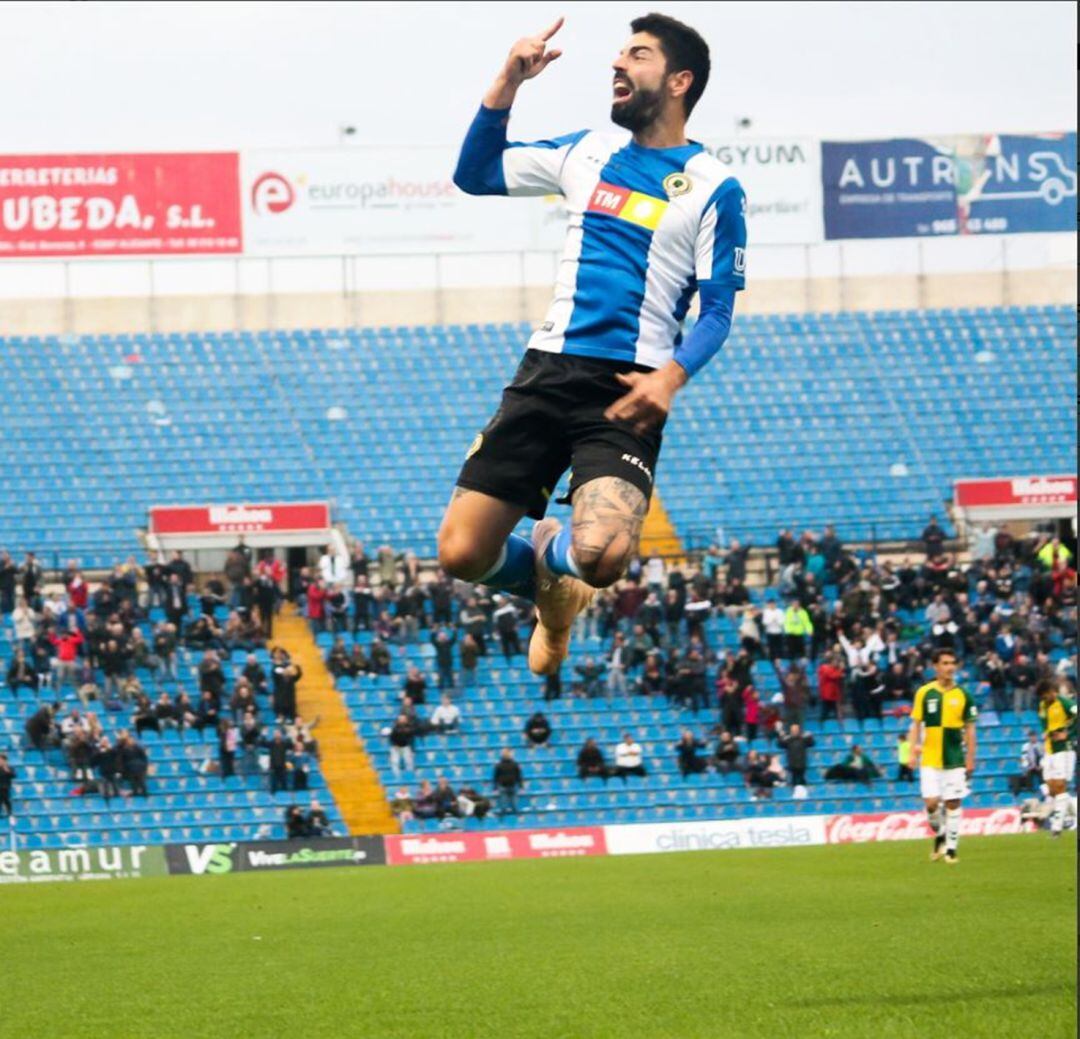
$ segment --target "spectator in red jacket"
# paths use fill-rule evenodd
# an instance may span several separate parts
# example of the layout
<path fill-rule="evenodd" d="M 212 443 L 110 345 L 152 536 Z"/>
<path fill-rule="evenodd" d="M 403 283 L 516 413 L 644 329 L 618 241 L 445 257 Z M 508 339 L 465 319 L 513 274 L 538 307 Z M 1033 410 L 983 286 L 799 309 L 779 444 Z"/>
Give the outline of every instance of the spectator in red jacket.
<path fill-rule="evenodd" d="M 742 690 L 743 708 L 743 715 L 747 741 L 751 742 L 756 738 L 759 725 L 762 719 L 762 711 L 760 699 L 756 688 L 752 685 L 748 685 Z"/>
<path fill-rule="evenodd" d="M 320 579 L 310 585 L 307 590 L 307 616 L 316 630 L 321 632 L 325 626 L 325 605 L 327 593 L 324 583 Z"/>
<path fill-rule="evenodd" d="M 88 604 L 88 597 L 89 587 L 79 571 L 75 570 L 72 574 L 66 586 L 68 598 L 71 607 L 78 610 L 85 610 Z"/>
<path fill-rule="evenodd" d="M 818 668 L 818 692 L 820 703 L 820 721 L 824 721 L 829 716 L 839 719 L 844 675 L 844 670 L 838 664 L 834 655 L 828 655 Z"/>
<path fill-rule="evenodd" d="M 50 633 L 47 637 L 57 652 L 53 665 L 56 677 L 56 689 L 62 689 L 65 683 L 69 678 L 73 685 L 77 686 L 78 655 L 79 649 L 84 641 L 82 634 L 77 629 L 72 618 L 71 625 L 68 631 L 62 634 Z"/>

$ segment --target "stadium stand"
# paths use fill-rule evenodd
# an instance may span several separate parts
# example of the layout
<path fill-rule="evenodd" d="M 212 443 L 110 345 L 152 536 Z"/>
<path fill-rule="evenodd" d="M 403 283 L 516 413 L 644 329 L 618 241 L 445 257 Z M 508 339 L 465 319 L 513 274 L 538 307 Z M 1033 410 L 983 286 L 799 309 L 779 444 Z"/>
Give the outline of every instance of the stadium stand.
<path fill-rule="evenodd" d="M 54 565 L 76 558 L 84 569 L 106 569 L 129 552 L 150 504 L 328 498 L 352 534 L 432 557 L 437 523 L 465 447 L 489 414 L 520 353 L 524 325 L 0 339 L 0 360 L 17 390 L 0 401 L 0 428 L 12 455 L 0 508 L 0 542 L 15 554 L 46 547 Z M 1072 470 L 1076 446 L 1071 414 L 1076 367 L 1074 314 L 1064 307 L 753 317 L 739 321 L 723 358 L 693 382 L 669 430 L 658 486 L 677 530 L 690 548 L 710 543 L 718 526 L 747 540 L 782 526 L 806 530 L 835 520 L 845 540 L 911 538 L 948 495 L 953 478 Z M 458 696 L 464 719 L 460 733 L 422 737 L 408 785 L 440 775 L 487 792 L 499 748 L 515 746 L 527 780 L 520 814 L 497 820 L 498 825 L 557 825 L 802 812 L 878 810 L 915 797 L 915 788 L 892 782 L 895 737 L 902 721 L 807 720 L 817 739 L 808 776 L 809 797 L 793 801 L 790 786 L 778 787 L 770 800 L 752 799 L 740 776 L 710 772 L 682 778 L 673 747 L 684 727 L 701 735 L 716 722 L 713 663 L 705 674 L 709 706 L 697 715 L 661 697 L 632 695 L 586 700 L 569 695 L 573 668 L 588 656 L 607 658 L 611 640 L 580 631 L 564 673 L 565 695 L 548 702 L 523 663 L 481 659 L 475 687 Z M 58 751 L 27 750 L 22 732 L 30 707 L 58 698 L 63 712 L 78 704 L 73 690 L 34 697 L 0 687 L 0 738 L 18 772 L 16 837 L 22 847 L 227 840 L 282 835 L 282 814 L 292 792 L 270 795 L 261 770 L 224 781 L 204 768 L 217 752 L 212 732 L 143 734 L 151 765 L 149 798 L 70 797 L 74 783 Z M 368 746 L 389 798 L 397 786 L 384 731 L 392 723 L 407 663 L 431 673 L 433 649 L 423 628 L 417 640 L 394 644 L 391 674 L 338 680 L 357 733 Z M 1011 800 L 1006 781 L 1033 715 L 983 713 L 981 763 L 969 805 L 988 806 Z M 647 779 L 579 781 L 573 762 L 586 737 L 595 737 L 608 756 L 627 730 L 644 746 Z M 822 774 L 857 738 L 887 773 L 869 789 L 822 783 Z M 703 630 L 710 650 L 720 656 L 739 647 L 738 622 L 717 609 Z M 1076 647 L 1057 620 L 1030 636 L 1054 668 Z M 526 717 L 542 705 L 555 729 L 549 748 L 526 752 L 521 736 Z M 907 646 L 928 647 L 921 602 L 896 613 Z M 779 693 L 779 679 L 768 661 L 757 661 L 752 677 L 766 705 Z M 313 760 L 309 786 L 339 830 L 342 819 Z M 108 736 L 130 725 L 126 712 L 99 711 Z M 12 660 L 12 626 L 0 629 L 0 665 Z M 195 663 L 187 654 L 180 676 L 156 687 L 174 695 Z M 981 662 L 969 653 L 962 681 L 981 681 Z M 162 612 L 155 606 L 137 624 L 148 639 Z M 845 590 L 826 584 L 824 608 L 834 611 Z M 31 453 L 46 436 L 53 447 L 46 457 Z M 259 718 L 271 728 L 275 715 L 263 702 Z M 974 603 L 977 571 L 962 594 Z M 430 820 L 406 823 L 415 830 L 439 825 Z M 754 748 L 773 751 L 763 731 Z"/>
<path fill-rule="evenodd" d="M 134 731 L 131 703 L 107 710 L 104 697 L 84 705 L 71 684 L 61 689 L 14 690 L 6 683 L 0 686 L 0 744 L 16 770 L 14 834 L 20 849 L 74 845 L 154 844 L 181 841 L 218 841 L 285 837 L 284 812 L 294 802 L 305 810 L 311 798 L 318 798 L 336 832 L 347 832 L 321 774 L 316 755 L 306 755 L 307 790 L 270 793 L 264 767 L 244 767 L 240 750 L 236 755 L 237 774 L 225 779 L 210 770 L 219 762 L 218 734 L 213 725 L 203 729 L 162 727 L 160 733 L 149 729 L 138 736 L 149 757 L 146 797 L 131 796 L 127 782 L 119 783 L 121 794 L 106 801 L 99 790 L 77 795 L 86 785 L 77 778 L 63 745 L 32 748 L 24 737 L 24 723 L 33 712 L 54 702 L 60 705 L 55 721 L 58 726 L 72 709 L 94 713 L 104 734 L 114 746 L 121 730 Z M 173 697 L 183 689 L 197 702 L 199 682 L 195 674 L 202 652 L 179 646 L 177 678 L 153 674 L 151 668 L 130 668 L 154 702 L 162 691 Z M 247 653 L 238 653 L 223 668 L 228 685 L 219 711 L 222 718 L 231 717 L 229 706 L 234 676 L 241 671 Z M 0 633 L 0 665 L 6 674 L 13 654 L 12 629 L 7 617 Z M 267 695 L 256 696 L 258 718 L 266 736 L 272 733 L 276 719 Z M 151 645 L 153 625 L 164 620 L 164 612 L 156 606 L 138 626 Z M 105 682 L 99 666 L 86 674 L 102 692 Z M 272 664 L 265 648 L 253 652 L 268 674 Z M 199 617 L 199 603 L 192 599 L 191 617 Z"/>
<path fill-rule="evenodd" d="M 698 713 L 658 695 L 571 696 L 573 670 L 588 657 L 605 662 L 610 654 L 610 639 L 576 637 L 564 671 L 563 696 L 545 702 L 539 681 L 529 674 L 521 657 L 508 666 L 492 640 L 488 656 L 481 658 L 475 688 L 461 691 L 456 701 L 462 712 L 461 730 L 450 734 L 428 733 L 416 742 L 416 771 L 397 774 L 391 767 L 386 731 L 397 715 L 405 667 L 413 661 L 429 676 L 429 692 L 434 689 L 432 647 L 426 643 L 407 644 L 393 675 L 338 678 L 359 735 L 363 738 L 391 797 L 403 781 L 415 795 L 418 781 L 445 775 L 453 787 L 466 785 L 492 796 L 492 770 L 503 746 L 513 748 L 527 781 L 519 814 L 453 823 L 468 826 L 564 826 L 766 815 L 873 812 L 917 800 L 917 785 L 895 782 L 897 734 L 906 731 L 909 699 L 887 700 L 885 719 L 860 722 L 853 716 L 819 722 L 817 705 L 806 709 L 805 729 L 816 736 L 808 774 L 808 797 L 794 800 L 792 784 L 776 787 L 770 800 L 754 799 L 741 771 L 680 776 L 674 746 L 681 732 L 689 729 L 706 744 L 702 756 L 714 754 L 719 715 L 714 687 L 719 666 L 707 667 L 708 706 Z M 970 808 L 1015 803 L 1008 787 L 1026 731 L 1039 728 L 1034 711 L 995 713 L 975 655 L 971 654 L 958 680 L 977 694 L 984 711 L 980 724 L 979 769 L 971 784 Z M 647 778 L 611 779 L 606 783 L 577 777 L 576 757 L 586 738 L 595 738 L 612 765 L 615 747 L 626 731 L 644 748 Z M 872 785 L 824 783 L 825 770 L 840 759 L 858 743 L 883 771 Z M 917 651 L 909 672 L 913 684 L 920 684 L 932 639 L 921 608 L 896 612 L 895 619 L 905 634 L 904 649 Z M 717 611 L 704 627 L 707 646 L 722 659 L 739 651 L 738 622 Z M 752 680 L 768 710 L 780 692 L 779 676 L 770 661 L 761 658 L 753 665 Z M 522 735 L 527 717 L 542 708 L 554 731 L 545 747 L 528 750 Z M 1047 664 L 1054 668 L 1075 649 L 1075 641 L 1056 628 L 1048 636 Z M 763 724 L 756 739 L 740 748 L 784 756 Z M 441 825 L 439 819 L 414 820 L 405 823 L 406 831 L 435 830 Z M 361 631 L 356 640 L 368 646 L 373 636 Z M 835 610 L 838 595 L 833 587 L 828 608 Z M 332 637 L 320 633 L 319 640 L 328 649 Z M 433 694 L 420 714 L 430 714 Z M 763 593 L 753 594 L 759 606 L 764 603 Z"/>
<path fill-rule="evenodd" d="M 16 552 L 47 546 L 55 561 L 77 558 L 85 568 L 104 568 L 128 552 L 151 504 L 319 499 L 335 502 L 335 519 L 368 541 L 386 540 L 430 557 L 444 500 L 465 450 L 513 371 L 528 331 L 525 325 L 474 325 L 246 333 L 0 338 L 0 360 L 15 391 L 0 399 L 0 432 L 11 453 L 0 517 L 5 546 Z M 839 519 L 848 539 L 913 537 L 928 513 L 939 510 L 957 477 L 1071 470 L 1077 450 L 1071 412 L 1076 369 L 1075 314 L 1066 306 L 745 317 L 738 320 L 721 359 L 705 369 L 680 400 L 678 419 L 670 425 L 657 486 L 676 528 L 690 547 L 707 545 L 717 523 L 745 538 L 787 523 L 801 528 Z M 36 451 L 44 436 L 52 446 L 44 457 Z"/>

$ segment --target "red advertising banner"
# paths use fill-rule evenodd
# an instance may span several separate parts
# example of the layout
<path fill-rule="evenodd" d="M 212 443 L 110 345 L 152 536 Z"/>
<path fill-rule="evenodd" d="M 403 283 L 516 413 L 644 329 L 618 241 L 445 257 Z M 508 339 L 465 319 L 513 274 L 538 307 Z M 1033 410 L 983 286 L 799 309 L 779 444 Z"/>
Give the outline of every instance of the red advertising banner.
<path fill-rule="evenodd" d="M 230 533 L 276 533 L 327 530 L 330 526 L 330 508 L 326 502 L 309 503 L 233 504 L 170 507 L 154 507 L 150 509 L 150 532 L 156 535 L 214 535 Z"/>
<path fill-rule="evenodd" d="M 839 815 L 828 817 L 826 825 L 826 842 L 830 844 L 855 843 L 912 839 L 930 840 L 932 836 L 924 811 Z M 1006 807 L 997 809 L 965 809 L 961 822 L 961 836 L 975 836 L 1019 833 L 1031 829 L 1030 824 L 1022 823 L 1019 807 Z"/>
<path fill-rule="evenodd" d="M 964 479 L 956 481 L 954 488 L 955 506 L 963 508 L 1006 507 L 1032 505 L 1077 503 L 1077 476 L 1036 476 L 999 479 Z"/>
<path fill-rule="evenodd" d="M 529 858 L 565 857 L 603 855 L 607 853 L 603 827 L 581 827 L 561 829 L 502 831 L 489 833 L 475 832 L 457 832 L 433 834 L 390 836 L 385 838 L 386 860 L 391 865 L 484 861 Z"/>
<path fill-rule="evenodd" d="M 0 258 L 26 258 L 171 254 L 217 254 L 242 252 L 242 242 L 238 152 L 206 153 L 26 155 L 0 155 Z"/>

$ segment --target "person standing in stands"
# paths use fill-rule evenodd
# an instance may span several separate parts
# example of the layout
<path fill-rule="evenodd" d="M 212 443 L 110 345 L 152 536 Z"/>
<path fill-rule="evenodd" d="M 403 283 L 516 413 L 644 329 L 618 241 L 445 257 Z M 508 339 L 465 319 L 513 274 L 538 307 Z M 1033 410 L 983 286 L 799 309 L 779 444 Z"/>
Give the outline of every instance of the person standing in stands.
<path fill-rule="evenodd" d="M 13 813 L 11 794 L 12 786 L 17 774 L 13 766 L 9 764 L 8 755 L 0 752 L 0 817 L 11 817 Z"/>
<path fill-rule="evenodd" d="M 120 755 L 121 769 L 123 777 L 130 785 L 132 796 L 148 797 L 146 781 L 149 766 L 147 753 L 142 745 L 128 734 L 126 730 L 121 730 L 118 736 L 118 747 Z"/>
<path fill-rule="evenodd" d="M 497 795 L 496 813 L 501 815 L 518 813 L 518 794 L 524 789 L 525 783 L 521 768 L 514 758 L 511 748 L 504 748 L 493 770 L 492 780 Z"/>
<path fill-rule="evenodd" d="M 766 604 L 761 616 L 761 626 L 764 632 L 766 641 L 766 652 L 769 659 L 774 662 L 784 656 L 784 630 L 785 616 L 776 603 L 770 600 Z"/>
<path fill-rule="evenodd" d="M 456 689 L 453 661 L 453 647 L 457 639 L 456 629 L 447 627 L 438 622 L 431 636 L 431 641 L 434 647 L 436 666 L 438 677 L 438 688 L 440 692 Z"/>
<path fill-rule="evenodd" d="M 239 733 L 235 723 L 222 717 L 218 724 L 219 769 L 222 781 L 235 775 L 235 756 L 239 741 Z"/>
<path fill-rule="evenodd" d="M 800 787 L 805 795 L 806 773 L 808 765 L 808 750 L 815 745 L 813 734 L 803 733 L 800 724 L 792 724 L 786 733 L 782 727 L 778 729 L 777 742 L 786 750 L 787 764 L 791 777 L 791 783 L 797 792 Z"/>
<path fill-rule="evenodd" d="M 843 684 L 845 675 L 844 670 L 839 664 L 835 654 L 828 654 L 818 668 L 818 693 L 820 705 L 819 721 L 823 722 L 830 717 L 840 719 Z"/>
<path fill-rule="evenodd" d="M 803 661 L 807 656 L 807 639 L 813 635 L 813 626 L 808 613 L 797 597 L 790 600 L 784 615 L 784 631 L 786 658 L 793 661 Z"/>
<path fill-rule="evenodd" d="M 6 616 L 13 612 L 15 604 L 15 592 L 18 569 L 14 561 L 6 550 L 1 550 L 0 555 L 0 614 Z"/>
<path fill-rule="evenodd" d="M 266 744 L 269 757 L 269 786 L 270 792 L 273 796 L 279 791 L 284 791 L 288 789 L 288 771 L 290 747 L 285 740 L 282 731 L 279 729 L 274 732 L 273 738 Z"/>
<path fill-rule="evenodd" d="M 926 557 L 928 561 L 933 560 L 942 555 L 944 549 L 945 533 L 939 525 L 936 515 L 931 515 L 928 525 L 924 529 L 921 536 Z"/>
<path fill-rule="evenodd" d="M 121 773 L 121 755 L 119 746 L 114 746 L 106 736 L 102 736 L 91 759 L 91 763 L 95 769 L 99 778 L 101 794 L 107 803 L 114 797 L 120 797 L 119 780 Z"/>
<path fill-rule="evenodd" d="M 189 611 L 187 596 L 181 577 L 178 573 L 174 572 L 170 574 L 165 594 L 164 609 L 168 623 L 174 626 L 178 632 L 182 631 L 184 619 Z"/>
<path fill-rule="evenodd" d="M 518 631 L 519 615 L 517 606 L 509 596 L 495 595 L 494 600 L 496 606 L 492 618 L 497 633 L 499 637 L 505 662 L 510 663 L 515 656 L 519 655 L 523 652 Z"/>
<path fill-rule="evenodd" d="M 21 579 L 23 595 L 27 603 L 33 608 L 39 608 L 40 591 L 44 578 L 44 571 L 36 557 L 34 552 L 27 552 L 21 570 Z"/>
<path fill-rule="evenodd" d="M 297 708 L 296 693 L 297 685 L 302 675 L 302 669 L 291 661 L 283 650 L 277 649 L 274 654 L 272 672 L 273 691 L 272 696 L 272 708 L 276 717 L 290 722 L 295 719 Z"/>
<path fill-rule="evenodd" d="M 417 735 L 415 725 L 406 713 L 398 714 L 396 721 L 387 734 L 390 748 L 390 766 L 395 776 L 399 776 L 403 767 L 411 773 L 414 769 L 414 754 L 413 745 Z"/>

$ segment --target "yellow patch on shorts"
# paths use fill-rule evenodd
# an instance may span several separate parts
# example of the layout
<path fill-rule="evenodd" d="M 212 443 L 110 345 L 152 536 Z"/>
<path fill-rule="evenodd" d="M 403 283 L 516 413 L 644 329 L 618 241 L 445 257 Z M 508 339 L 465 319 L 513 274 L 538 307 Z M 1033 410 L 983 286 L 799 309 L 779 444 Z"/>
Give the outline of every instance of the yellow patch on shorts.
<path fill-rule="evenodd" d="M 483 443 L 483 433 L 478 433 L 472 442 L 466 453 L 465 458 L 467 460 L 476 454 L 480 449 Z"/>

